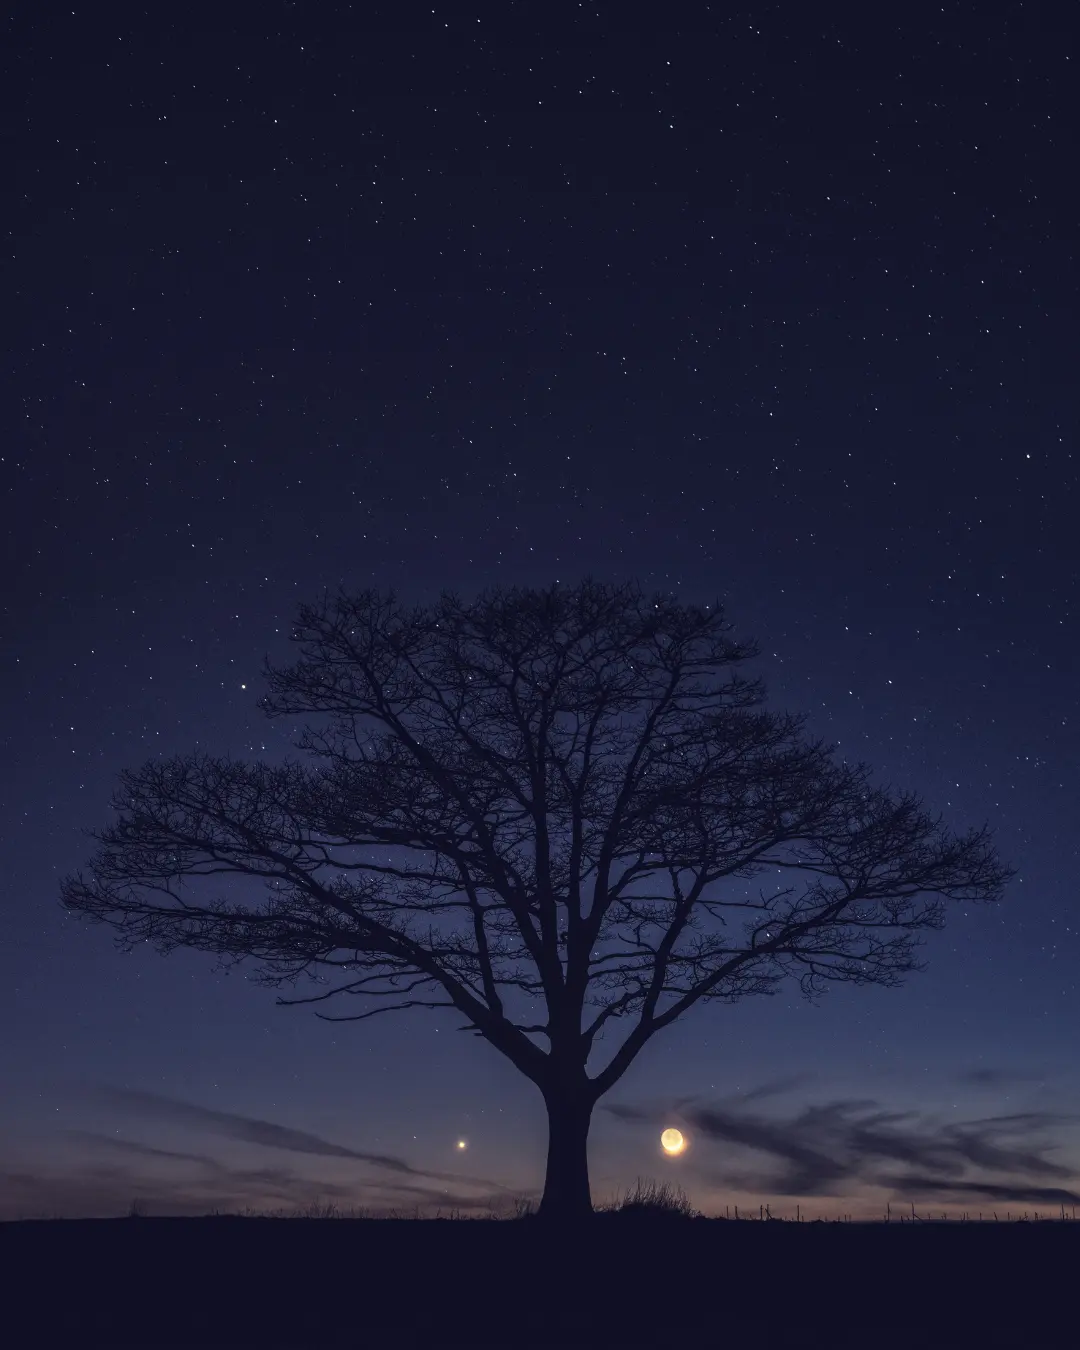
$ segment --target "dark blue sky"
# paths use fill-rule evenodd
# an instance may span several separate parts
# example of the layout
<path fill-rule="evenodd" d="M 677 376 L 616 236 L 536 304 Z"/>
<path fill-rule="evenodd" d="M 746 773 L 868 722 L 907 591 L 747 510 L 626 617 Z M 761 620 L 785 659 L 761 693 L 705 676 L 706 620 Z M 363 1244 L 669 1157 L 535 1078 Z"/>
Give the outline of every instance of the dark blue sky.
<path fill-rule="evenodd" d="M 59 911 L 58 880 L 88 857 L 81 829 L 104 823 L 118 770 L 182 750 L 282 755 L 291 732 L 256 711 L 263 653 L 281 656 L 294 607 L 330 585 L 396 587 L 409 596 L 594 575 L 726 602 L 738 631 L 759 637 L 772 698 L 897 785 L 916 787 L 959 828 L 989 819 L 1020 874 L 1000 908 L 955 915 L 927 947 L 930 968 L 899 991 L 836 989 L 816 1008 L 792 993 L 697 1014 L 655 1041 L 596 1117 L 592 1157 L 598 1199 L 641 1174 L 679 1180 L 698 1201 L 875 1214 L 888 1196 L 957 1209 L 1047 1206 L 1045 1188 L 1080 1191 L 1077 826 L 1080 711 L 1077 682 L 1076 241 L 1068 153 L 1070 62 L 1063 6 L 1028 4 L 677 6 L 635 17 L 625 6 L 513 3 L 445 5 L 194 7 L 179 11 L 27 7 L 5 22 L 4 84 L 16 92 L 4 316 L 9 429 L 3 440 L 2 855 L 0 1210 L 3 1214 L 291 1205 L 321 1194 L 347 1204 L 480 1203 L 542 1177 L 541 1098 L 488 1047 L 428 1015 L 333 1028 L 193 954 L 127 956 Z M 657 1158 L 658 1129 L 679 1116 L 694 1145 L 676 1164 Z M 873 1120 L 911 1160 L 901 1169 L 865 1142 Z M 830 1165 L 792 1176 L 789 1158 L 810 1145 Z"/>

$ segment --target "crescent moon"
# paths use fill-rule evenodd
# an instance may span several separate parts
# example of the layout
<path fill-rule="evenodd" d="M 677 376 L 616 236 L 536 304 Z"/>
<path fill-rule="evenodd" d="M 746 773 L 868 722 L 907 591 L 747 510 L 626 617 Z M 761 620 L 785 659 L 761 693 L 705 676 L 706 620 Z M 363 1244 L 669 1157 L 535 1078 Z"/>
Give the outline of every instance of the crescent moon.
<path fill-rule="evenodd" d="M 687 1146 L 687 1142 L 682 1132 L 675 1128 L 667 1128 L 661 1133 L 660 1141 L 664 1152 L 670 1156 L 675 1156 L 684 1152 Z"/>

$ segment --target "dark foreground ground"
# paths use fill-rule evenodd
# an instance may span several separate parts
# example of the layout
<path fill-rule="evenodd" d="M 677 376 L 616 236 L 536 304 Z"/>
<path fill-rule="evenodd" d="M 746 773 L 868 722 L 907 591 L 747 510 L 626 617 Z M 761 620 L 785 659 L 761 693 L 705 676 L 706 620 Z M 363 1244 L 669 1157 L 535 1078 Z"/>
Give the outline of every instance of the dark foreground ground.
<path fill-rule="evenodd" d="M 259 1347 L 263 1350 L 327 1350 L 331 1347 L 495 1347 L 564 1350 L 641 1347 L 674 1350 L 716 1346 L 795 1347 L 1080 1347 L 1080 1223 L 872 1225 L 603 1218 L 573 1233 L 548 1232 L 535 1222 L 136 1218 L 111 1220 L 19 1222 L 0 1225 L 1 1338 L 11 1347 Z"/>

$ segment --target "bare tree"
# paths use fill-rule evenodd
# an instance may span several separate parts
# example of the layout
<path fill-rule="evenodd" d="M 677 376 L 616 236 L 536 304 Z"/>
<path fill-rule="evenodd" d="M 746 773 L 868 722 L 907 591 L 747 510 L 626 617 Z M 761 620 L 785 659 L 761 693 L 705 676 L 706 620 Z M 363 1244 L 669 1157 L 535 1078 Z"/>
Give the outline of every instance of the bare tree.
<path fill-rule="evenodd" d="M 874 787 L 866 767 L 839 762 L 828 745 L 806 737 L 801 718 L 764 711 L 762 683 L 740 674 L 755 648 L 732 639 L 721 609 L 588 581 L 576 587 L 488 592 L 469 604 L 448 593 L 431 607 L 405 607 L 392 595 L 329 596 L 299 612 L 295 665 L 268 668 L 267 714 L 312 718 L 297 743 L 307 759 L 273 766 L 197 756 L 152 762 L 125 774 L 89 873 L 65 880 L 62 897 L 68 908 L 115 926 L 122 946 L 191 947 L 254 963 L 258 979 L 274 987 L 317 978 L 284 1002 L 352 1005 L 340 1021 L 409 1008 L 451 1008 L 541 1090 L 550 1122 L 543 1215 L 571 1218 L 591 1211 L 586 1143 L 592 1110 L 652 1038 L 696 1004 L 774 992 L 789 977 L 811 998 L 833 981 L 894 986 L 914 968 L 919 931 L 941 926 L 945 900 L 995 900 L 1008 877 L 985 828 L 952 834 L 913 795 Z"/>

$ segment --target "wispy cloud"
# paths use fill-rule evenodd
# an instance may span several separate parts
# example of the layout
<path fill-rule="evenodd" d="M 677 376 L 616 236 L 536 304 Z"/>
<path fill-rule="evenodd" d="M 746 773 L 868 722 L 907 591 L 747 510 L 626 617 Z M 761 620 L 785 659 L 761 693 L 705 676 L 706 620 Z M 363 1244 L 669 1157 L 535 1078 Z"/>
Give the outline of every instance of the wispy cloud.
<path fill-rule="evenodd" d="M 761 1091 L 744 1095 L 738 1103 L 683 1105 L 679 1115 L 698 1144 L 708 1141 L 735 1151 L 737 1158 L 756 1155 L 764 1162 L 743 1164 L 727 1158 L 710 1175 L 718 1183 L 780 1196 L 830 1196 L 869 1186 L 885 1188 L 910 1198 L 929 1193 L 1059 1203 L 1080 1203 L 1075 1170 L 1049 1157 L 1056 1146 L 1052 1134 L 1073 1118 L 1044 1112 L 1027 1112 L 946 1123 L 909 1111 L 889 1110 L 871 1098 L 806 1105 L 787 1115 L 748 1109 L 748 1104 L 779 1093 Z M 606 1109 L 623 1121 L 657 1123 L 657 1113 L 634 1105 L 614 1104 Z"/>
<path fill-rule="evenodd" d="M 399 1157 L 357 1150 L 326 1140 L 315 1134 L 253 1117 L 198 1105 L 167 1096 L 139 1090 L 104 1086 L 97 1089 L 97 1096 L 107 1104 L 137 1115 L 201 1129 L 252 1144 L 315 1156 L 353 1159 L 405 1174 L 412 1174 L 416 1170 Z"/>
<path fill-rule="evenodd" d="M 397 1156 L 355 1149 L 325 1139 L 313 1133 L 246 1115 L 202 1106 L 171 1097 L 140 1090 L 103 1086 L 95 1089 L 95 1095 L 106 1104 L 147 1119 L 154 1119 L 202 1130 L 249 1144 L 317 1157 L 353 1160 L 408 1177 L 447 1182 L 467 1186 L 474 1185 L 505 1191 L 509 1189 L 487 1180 L 415 1167 Z"/>
<path fill-rule="evenodd" d="M 249 1211 L 302 1210 L 313 1203 L 333 1202 L 346 1212 L 358 1206 L 373 1212 L 454 1210 L 480 1214 L 505 1208 L 505 1196 L 492 1190 L 467 1192 L 387 1178 L 357 1185 L 299 1175 L 288 1167 L 236 1168 L 193 1154 L 189 1159 L 206 1165 L 193 1175 L 167 1174 L 158 1169 L 150 1173 L 138 1164 L 169 1150 L 154 1150 L 134 1142 L 101 1138 L 96 1141 L 115 1155 L 130 1153 L 130 1158 L 102 1164 L 90 1163 L 62 1170 L 19 1168 L 0 1169 L 0 1219 L 105 1216 L 125 1214 L 135 1202 L 148 1214 L 186 1216 Z"/>
<path fill-rule="evenodd" d="M 220 1212 L 302 1210 L 314 1202 L 333 1202 L 343 1210 L 444 1212 L 483 1213 L 504 1209 L 508 1190 L 497 1183 L 421 1170 L 402 1161 L 339 1146 L 309 1133 L 150 1094 L 103 1088 L 101 1098 L 151 1118 L 192 1125 L 267 1147 L 324 1158 L 383 1162 L 374 1175 L 314 1177 L 285 1165 L 251 1166 L 223 1161 L 205 1150 L 165 1147 L 111 1133 L 69 1129 L 67 1137 L 84 1145 L 90 1151 L 62 1166 L 0 1168 L 0 1218 L 110 1215 L 125 1214 L 135 1202 L 148 1213 L 183 1216 Z"/>
<path fill-rule="evenodd" d="M 1003 1087 L 1033 1083 L 1044 1083 L 1047 1075 L 1032 1071 L 998 1067 L 977 1067 L 961 1072 L 957 1077 L 957 1081 L 966 1085 L 984 1087 Z"/>
<path fill-rule="evenodd" d="M 130 1157 L 134 1156 L 150 1159 L 194 1163 L 212 1170 L 222 1168 L 221 1164 L 210 1155 L 157 1147 L 119 1136 L 83 1130 L 66 1130 L 68 1137 Z"/>
<path fill-rule="evenodd" d="M 219 1211 L 293 1209 L 318 1200 L 331 1200 L 344 1206 L 356 1203 L 355 1189 L 333 1182 L 315 1182 L 286 1168 L 235 1169 L 213 1162 L 197 1176 L 166 1174 L 159 1169 L 149 1172 L 137 1162 L 146 1159 L 145 1150 L 136 1150 L 138 1157 L 100 1164 L 88 1163 L 62 1168 L 10 1168 L 0 1172 L 0 1217 L 82 1217 L 124 1214 L 134 1202 L 152 1213 L 167 1215 L 196 1215 Z M 119 1145 L 109 1152 L 123 1153 Z"/>
<path fill-rule="evenodd" d="M 1077 1192 L 1068 1188 L 1044 1187 L 1020 1184 L 1012 1185 L 987 1181 L 960 1181 L 915 1176 L 895 1179 L 894 1193 L 903 1189 L 905 1197 L 911 1195 L 927 1196 L 933 1194 L 944 1195 L 953 1200 L 974 1199 L 1036 1205 L 1074 1205 L 1080 1202 Z"/>
<path fill-rule="evenodd" d="M 799 1087 L 806 1085 L 814 1080 L 814 1075 L 808 1074 L 800 1074 L 772 1080 L 770 1080 L 739 1095 L 740 1102 L 758 1101 L 786 1094 Z"/>

